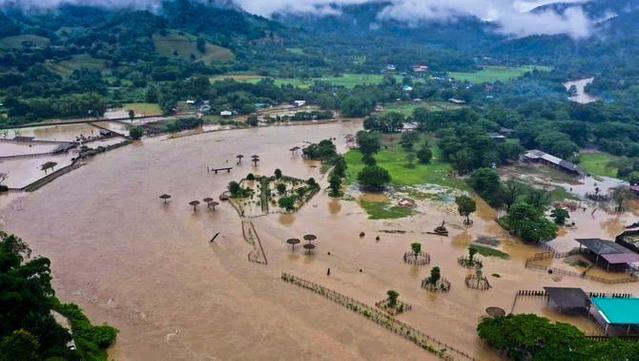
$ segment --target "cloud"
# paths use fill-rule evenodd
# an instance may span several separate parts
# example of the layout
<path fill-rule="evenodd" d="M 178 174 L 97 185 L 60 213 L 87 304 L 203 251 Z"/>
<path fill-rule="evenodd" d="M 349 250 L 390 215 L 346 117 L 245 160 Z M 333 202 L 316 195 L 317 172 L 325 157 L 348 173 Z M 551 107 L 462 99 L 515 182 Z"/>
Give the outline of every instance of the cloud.
<path fill-rule="evenodd" d="M 389 4 L 378 15 L 379 20 L 390 19 L 402 21 L 413 25 L 423 21 L 453 21 L 462 16 L 472 16 L 496 24 L 497 31 L 508 36 L 521 37 L 538 34 L 567 34 L 576 39 L 588 37 L 595 21 L 587 17 L 580 7 L 571 8 L 560 14 L 552 10 L 530 13 L 529 10 L 541 5 L 558 2 L 558 0 L 388 0 Z M 341 7 L 345 5 L 361 4 L 380 0 L 233 0 L 248 12 L 268 17 L 276 13 L 305 13 L 323 16 L 331 15 L 338 16 L 341 12 Z M 162 0 L 0 0 L 0 6 L 19 6 L 27 8 L 43 8 L 54 7 L 64 3 L 110 7 L 130 7 L 138 9 L 158 9 Z M 575 3 L 584 2 L 588 0 L 562 0 L 561 2 Z M 198 0 L 208 2 L 212 0 Z"/>

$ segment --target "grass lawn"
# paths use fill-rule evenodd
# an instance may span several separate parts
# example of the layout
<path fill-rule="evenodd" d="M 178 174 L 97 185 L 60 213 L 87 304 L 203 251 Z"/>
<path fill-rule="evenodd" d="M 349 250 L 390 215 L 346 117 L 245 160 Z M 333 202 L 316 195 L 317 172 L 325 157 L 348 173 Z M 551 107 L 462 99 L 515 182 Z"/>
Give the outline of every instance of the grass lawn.
<path fill-rule="evenodd" d="M 126 111 L 133 110 L 137 116 L 147 115 L 161 115 L 162 111 L 159 105 L 155 103 L 128 103 L 123 105 L 123 107 Z"/>
<path fill-rule="evenodd" d="M 7 37 L 0 39 L 0 48 L 5 49 L 23 48 L 23 43 L 27 43 L 32 45 L 36 47 L 46 47 L 51 42 L 48 38 L 36 35 L 30 34 L 20 35 Z"/>
<path fill-rule="evenodd" d="M 393 206 L 389 203 L 385 202 L 379 202 L 361 201 L 360 204 L 367 213 L 369 215 L 369 219 L 395 219 L 407 217 L 412 215 L 415 213 L 412 209 L 404 207 Z"/>
<path fill-rule="evenodd" d="M 422 102 L 409 102 L 393 103 L 384 105 L 384 112 L 392 112 L 392 111 L 401 113 L 405 116 L 412 116 L 413 112 L 416 108 L 422 107 L 427 109 L 431 111 L 443 111 L 459 109 L 461 108 L 461 106 L 454 104 L 441 101 L 424 101 Z"/>
<path fill-rule="evenodd" d="M 348 73 L 341 76 L 305 79 L 291 78 L 274 78 L 276 86 L 287 85 L 303 88 L 308 88 L 317 80 L 328 82 L 335 86 L 342 86 L 349 89 L 358 85 L 371 84 L 380 84 L 383 80 L 383 75 L 379 74 L 356 74 Z M 254 74 L 226 74 L 217 76 L 211 78 L 211 81 L 216 81 L 230 78 L 242 82 L 256 83 L 265 77 Z M 397 80 L 401 82 L 401 77 L 397 76 Z"/>
<path fill-rule="evenodd" d="M 86 68 L 92 70 L 96 70 L 100 71 L 106 69 L 105 61 L 101 59 L 94 58 L 87 54 L 74 55 L 71 59 L 61 61 L 57 63 L 51 62 L 47 62 L 46 65 L 49 69 L 63 76 L 69 76 L 73 71 L 78 70 L 82 68 Z"/>
<path fill-rule="evenodd" d="M 393 146 L 386 149 L 381 150 L 375 157 L 377 164 L 387 170 L 392 177 L 391 184 L 397 186 L 406 186 L 424 184 L 432 184 L 469 191 L 469 187 L 464 181 L 448 176 L 452 169 L 451 165 L 445 162 L 441 161 L 441 152 L 437 146 L 432 146 L 433 158 L 429 164 L 421 164 L 416 161 L 414 168 L 407 167 L 406 152 L 399 146 Z M 357 174 L 365 167 L 361 160 L 361 153 L 357 150 L 351 150 L 345 154 L 345 159 L 348 165 L 347 176 L 349 183 L 357 183 Z"/>
<path fill-rule="evenodd" d="M 177 56 L 184 59 L 190 59 L 192 54 L 197 61 L 202 61 L 207 64 L 213 62 L 226 62 L 234 60 L 235 56 L 229 49 L 208 43 L 206 42 L 204 54 L 197 49 L 196 40 L 194 37 L 173 33 L 164 36 L 156 34 L 151 37 L 158 53 L 169 58 Z"/>
<path fill-rule="evenodd" d="M 483 256 L 488 257 L 496 257 L 504 259 L 509 259 L 510 255 L 506 253 L 496 249 L 489 247 L 473 243 L 470 247 L 471 247 L 477 250 L 477 253 Z"/>
<path fill-rule="evenodd" d="M 579 163 L 578 165 L 588 173 L 594 175 L 598 176 L 617 177 L 618 168 L 608 164 L 618 159 L 618 157 L 612 155 L 607 153 L 599 152 L 597 153 L 584 153 L 580 154 L 579 159 Z"/>
<path fill-rule="evenodd" d="M 490 83 L 498 81 L 504 82 L 521 77 L 525 74 L 531 72 L 535 69 L 541 71 L 551 71 L 552 67 L 544 66 L 525 65 L 518 67 L 488 66 L 484 66 L 481 70 L 474 72 L 449 72 L 448 74 L 450 77 L 460 81 L 467 81 L 478 84 L 483 83 Z"/>

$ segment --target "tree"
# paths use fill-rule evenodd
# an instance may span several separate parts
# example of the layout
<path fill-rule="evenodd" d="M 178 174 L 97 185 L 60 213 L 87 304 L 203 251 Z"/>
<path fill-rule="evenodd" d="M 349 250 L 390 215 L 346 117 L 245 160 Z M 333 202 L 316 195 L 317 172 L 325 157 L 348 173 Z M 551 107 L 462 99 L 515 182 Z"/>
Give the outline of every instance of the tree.
<path fill-rule="evenodd" d="M 388 172 L 384 168 L 377 166 L 365 166 L 362 170 L 358 175 L 358 181 L 361 187 L 368 190 L 376 192 L 382 191 L 386 185 L 390 182 L 391 178 Z"/>
<path fill-rule="evenodd" d="M 544 212 L 550 204 L 550 193 L 540 189 L 534 188 L 529 188 L 526 193 L 526 195 L 524 198 L 525 203 L 526 203 L 540 211 Z"/>
<path fill-rule="evenodd" d="M 477 248 L 471 246 L 471 247 L 468 248 L 469 258 L 470 263 L 472 264 L 474 261 L 474 257 L 477 253 L 478 252 Z"/>
<path fill-rule="evenodd" d="M 291 210 L 292 212 L 295 208 L 295 204 L 296 198 L 295 196 L 291 196 L 287 197 L 283 197 L 278 200 L 278 203 L 279 207 L 283 208 L 290 212 Z"/>
<path fill-rule="evenodd" d="M 416 259 L 421 252 L 421 243 L 415 242 L 416 243 L 411 243 L 411 248 Z"/>
<path fill-rule="evenodd" d="M 255 114 L 250 114 L 247 118 L 247 119 L 246 123 L 250 126 L 253 127 L 257 127 L 258 125 L 258 116 Z"/>
<path fill-rule="evenodd" d="M 228 185 L 228 189 L 231 194 L 232 197 L 239 197 L 243 196 L 243 192 L 242 188 L 239 183 L 235 181 L 231 181 Z"/>
<path fill-rule="evenodd" d="M 398 291 L 390 290 L 388 292 L 387 290 L 388 302 L 388 306 L 391 307 L 391 308 L 396 306 L 399 295 Z"/>
<path fill-rule="evenodd" d="M 132 125 L 134 119 L 136 115 L 134 110 L 132 109 L 131 108 L 128 112 L 128 116 L 130 120 L 130 121 Z"/>
<path fill-rule="evenodd" d="M 198 37 L 196 41 L 196 47 L 198 51 L 202 54 L 204 54 L 206 51 L 206 42 L 203 38 L 199 37 Z"/>
<path fill-rule="evenodd" d="M 546 242 L 555 238 L 557 233 L 557 226 L 552 222 L 545 218 L 544 211 L 525 202 L 520 201 L 512 206 L 507 216 L 502 218 L 502 223 L 505 227 L 523 240 L 529 242 Z"/>
<path fill-rule="evenodd" d="M 634 195 L 632 191 L 627 187 L 618 187 L 613 190 L 612 194 L 612 198 L 616 204 L 615 210 L 620 213 L 624 211 L 624 205 L 627 200 L 632 199 Z"/>
<path fill-rule="evenodd" d="M 278 183 L 276 186 L 277 192 L 280 194 L 285 194 L 286 192 L 286 185 L 283 183 Z"/>
<path fill-rule="evenodd" d="M 499 175 L 495 169 L 489 168 L 480 168 L 471 175 L 469 182 L 473 189 L 492 206 L 498 206 L 501 202 L 501 197 L 500 192 L 502 187 Z"/>
<path fill-rule="evenodd" d="M 371 132 L 359 131 L 356 136 L 357 145 L 359 149 L 363 156 L 371 156 L 376 153 L 381 149 L 381 143 L 380 139 L 379 134 Z"/>
<path fill-rule="evenodd" d="M 342 180 L 341 179 L 338 175 L 333 172 L 329 180 L 329 188 L 330 190 L 329 195 L 332 197 L 339 197 L 341 194 L 341 184 Z"/>
<path fill-rule="evenodd" d="M 511 179 L 506 181 L 503 185 L 500 193 L 501 195 L 501 199 L 503 203 L 506 207 L 506 212 L 509 212 L 511 207 L 518 199 L 522 195 L 524 191 L 524 185 Z"/>
<path fill-rule="evenodd" d="M 441 272 L 439 267 L 436 266 L 432 268 L 431 271 L 430 275 L 428 279 L 428 283 L 434 286 L 441 278 Z"/>
<path fill-rule="evenodd" d="M 144 132 L 143 128 L 139 127 L 132 127 L 129 131 L 129 135 L 132 139 L 137 140 L 141 139 L 142 135 L 143 137 Z"/>
<path fill-rule="evenodd" d="M 275 178 L 277 179 L 281 179 L 282 175 L 282 171 L 280 169 L 276 169 L 274 172 Z"/>
<path fill-rule="evenodd" d="M 417 151 L 416 155 L 420 163 L 425 164 L 429 163 L 431 160 L 433 155 L 431 149 L 426 146 L 423 147 Z"/>
<path fill-rule="evenodd" d="M 414 168 L 415 166 L 414 162 L 416 157 L 416 156 L 413 152 L 409 152 L 406 154 L 407 166 L 409 168 Z"/>
<path fill-rule="evenodd" d="M 11 334 L 1 339 L 0 346 L 0 361 L 10 361 L 14 360 L 29 361 L 37 361 L 41 360 L 37 352 L 40 347 L 38 340 L 32 334 L 25 330 L 21 329 L 12 332 Z"/>
<path fill-rule="evenodd" d="M 465 195 L 460 196 L 456 197 L 455 202 L 458 207 L 458 211 L 460 215 L 466 217 L 465 224 L 470 225 L 471 223 L 469 215 L 476 211 L 476 205 L 475 201 L 471 198 Z"/>
<path fill-rule="evenodd" d="M 551 211 L 551 216 L 556 224 L 561 226 L 565 225 L 565 223 L 566 219 L 570 218 L 570 216 L 567 210 L 566 210 L 562 208 L 556 207 Z"/>

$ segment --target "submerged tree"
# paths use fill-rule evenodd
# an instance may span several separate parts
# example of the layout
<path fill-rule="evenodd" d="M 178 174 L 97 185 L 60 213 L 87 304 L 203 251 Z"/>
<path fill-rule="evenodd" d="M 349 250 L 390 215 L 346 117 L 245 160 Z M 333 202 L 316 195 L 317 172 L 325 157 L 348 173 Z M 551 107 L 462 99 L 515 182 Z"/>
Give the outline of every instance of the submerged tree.
<path fill-rule="evenodd" d="M 555 207 L 551 212 L 551 216 L 556 224 L 561 226 L 565 225 L 566 219 L 570 218 L 569 212 L 563 208 Z"/>
<path fill-rule="evenodd" d="M 439 267 L 436 266 L 432 268 L 431 271 L 428 281 L 431 285 L 435 286 L 437 283 L 441 278 L 441 272 Z"/>
<path fill-rule="evenodd" d="M 413 242 L 415 243 L 411 243 L 411 248 L 413 252 L 415 259 L 417 259 L 417 257 L 421 252 L 421 243 L 417 242 Z"/>
<path fill-rule="evenodd" d="M 388 305 L 391 307 L 395 307 L 397 304 L 397 302 L 399 295 L 398 291 L 390 290 L 388 292 L 387 290 L 388 301 Z"/>
<path fill-rule="evenodd" d="M 471 221 L 469 217 L 472 213 L 476 211 L 476 205 L 475 201 L 471 198 L 465 195 L 460 196 L 456 197 L 455 202 L 458 207 L 458 211 L 460 215 L 466 217 L 465 224 L 470 225 Z"/>

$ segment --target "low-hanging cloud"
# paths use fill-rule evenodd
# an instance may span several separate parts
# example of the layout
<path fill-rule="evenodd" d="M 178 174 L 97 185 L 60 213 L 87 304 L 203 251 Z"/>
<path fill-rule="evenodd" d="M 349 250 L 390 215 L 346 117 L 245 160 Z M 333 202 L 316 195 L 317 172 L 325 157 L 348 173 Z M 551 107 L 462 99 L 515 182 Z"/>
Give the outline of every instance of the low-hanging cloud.
<path fill-rule="evenodd" d="M 498 32 L 509 36 L 522 37 L 539 34 L 567 34 L 576 39 L 584 38 L 590 35 L 594 20 L 588 18 L 580 7 L 572 7 L 561 13 L 550 10 L 532 13 L 528 11 L 537 6 L 558 2 L 560 0 L 388 0 L 388 5 L 377 15 L 380 20 L 391 19 L 405 22 L 411 26 L 424 21 L 453 21 L 462 16 L 473 16 L 496 25 Z M 247 11 L 256 14 L 269 17 L 277 13 L 306 13 L 321 16 L 336 16 L 340 14 L 342 6 L 371 2 L 380 0 L 232 0 Z M 58 6 L 62 4 L 71 4 L 122 8 L 127 7 L 152 10 L 160 8 L 161 0 L 0 0 L 0 6 L 20 6 L 26 8 L 46 8 Z M 589 0 L 562 0 L 561 2 L 580 3 Z M 197 0 L 205 3 L 213 0 Z"/>

